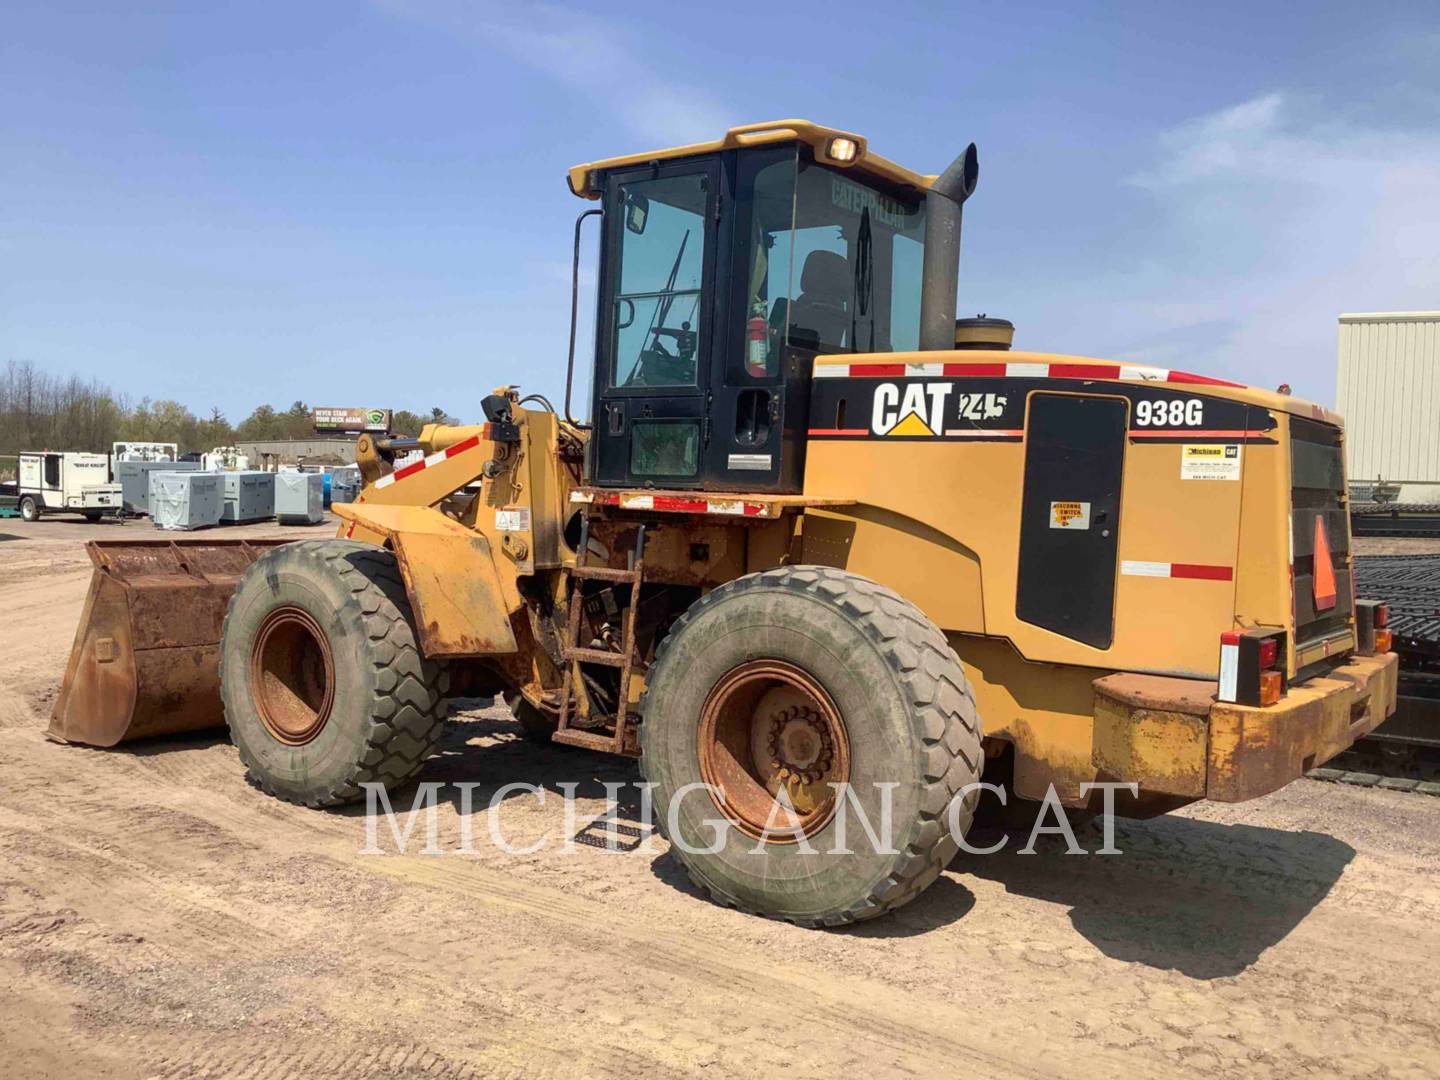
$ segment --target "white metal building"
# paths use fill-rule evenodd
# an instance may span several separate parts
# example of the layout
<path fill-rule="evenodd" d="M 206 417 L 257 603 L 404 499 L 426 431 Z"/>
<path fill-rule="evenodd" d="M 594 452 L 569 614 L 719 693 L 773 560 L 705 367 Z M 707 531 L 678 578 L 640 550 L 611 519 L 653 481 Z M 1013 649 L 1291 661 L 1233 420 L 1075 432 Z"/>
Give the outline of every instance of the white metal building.
<path fill-rule="evenodd" d="M 1337 409 L 1345 418 L 1349 477 L 1352 483 L 1381 480 L 1402 485 L 1400 500 L 1407 502 L 1440 502 L 1440 311 L 1342 314 L 1339 318 Z"/>

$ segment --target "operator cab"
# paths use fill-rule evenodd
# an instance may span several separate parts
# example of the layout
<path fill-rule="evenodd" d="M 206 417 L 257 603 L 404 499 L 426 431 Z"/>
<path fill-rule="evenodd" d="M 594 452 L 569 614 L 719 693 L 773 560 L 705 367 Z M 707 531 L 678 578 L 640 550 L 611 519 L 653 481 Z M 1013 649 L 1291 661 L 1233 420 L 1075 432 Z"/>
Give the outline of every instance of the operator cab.
<path fill-rule="evenodd" d="M 912 351 L 920 347 L 927 190 L 931 181 L 867 152 L 862 138 L 796 120 L 734 129 L 714 143 L 578 166 L 569 173 L 572 191 L 602 201 L 602 225 L 589 480 L 601 486 L 795 493 L 801 490 L 812 362 L 817 354 Z"/>

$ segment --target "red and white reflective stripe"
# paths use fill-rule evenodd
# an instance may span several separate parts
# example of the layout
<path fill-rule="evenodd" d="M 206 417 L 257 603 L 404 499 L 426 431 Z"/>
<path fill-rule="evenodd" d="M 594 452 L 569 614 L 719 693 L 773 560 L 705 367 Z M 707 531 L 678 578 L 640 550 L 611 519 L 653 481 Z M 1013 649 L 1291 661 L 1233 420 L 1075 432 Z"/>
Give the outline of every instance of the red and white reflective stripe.
<path fill-rule="evenodd" d="M 1236 702 L 1238 697 L 1238 675 L 1239 645 L 1242 633 L 1234 630 L 1222 633 L 1217 698 L 1224 702 Z"/>
<path fill-rule="evenodd" d="M 1121 564 L 1121 574 L 1127 576 L 1198 579 L 1203 580 L 1230 581 L 1233 577 L 1233 567 L 1221 565 L 1123 560 Z"/>
<path fill-rule="evenodd" d="M 724 499 L 645 494 L 595 493 L 574 490 L 569 498 L 572 503 L 614 506 L 618 509 L 752 517 L 765 516 L 766 504 L 740 499 Z"/>
<path fill-rule="evenodd" d="M 378 479 L 373 486 L 378 489 L 383 488 L 478 446 L 481 438 L 476 434 L 443 450 L 416 461 Z"/>
<path fill-rule="evenodd" d="M 1181 371 L 1144 366 L 1072 362 L 1066 363 L 1018 362 L 984 363 L 941 362 L 885 363 L 816 364 L 814 378 L 992 377 L 999 378 L 1042 378 L 1182 383 L 1242 388 L 1242 384 Z"/>

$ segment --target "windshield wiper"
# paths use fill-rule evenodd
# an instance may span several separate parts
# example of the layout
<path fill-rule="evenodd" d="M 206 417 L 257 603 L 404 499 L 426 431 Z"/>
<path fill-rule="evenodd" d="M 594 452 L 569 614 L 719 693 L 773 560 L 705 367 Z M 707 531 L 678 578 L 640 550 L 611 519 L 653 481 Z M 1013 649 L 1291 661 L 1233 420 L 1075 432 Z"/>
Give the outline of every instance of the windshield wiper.
<path fill-rule="evenodd" d="M 678 274 L 691 230 L 687 230 L 683 236 L 667 279 L 664 291 L 665 297 L 657 306 L 647 333 L 647 340 L 653 335 L 657 323 L 664 327 L 674 301 L 674 287 L 678 278 Z"/>

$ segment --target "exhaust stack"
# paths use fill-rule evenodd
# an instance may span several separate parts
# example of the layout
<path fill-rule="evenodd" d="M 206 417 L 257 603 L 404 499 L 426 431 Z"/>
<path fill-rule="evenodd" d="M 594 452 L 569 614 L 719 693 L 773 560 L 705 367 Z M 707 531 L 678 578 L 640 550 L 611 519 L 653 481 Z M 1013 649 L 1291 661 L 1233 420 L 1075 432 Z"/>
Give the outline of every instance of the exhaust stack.
<path fill-rule="evenodd" d="M 927 193 L 925 238 L 920 323 L 920 349 L 925 350 L 948 350 L 955 348 L 955 333 L 962 210 L 963 204 L 974 191 L 978 180 L 978 157 L 975 144 L 971 143 L 934 182 Z"/>

